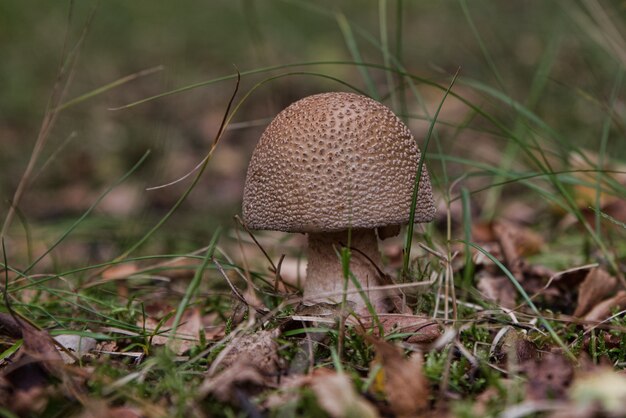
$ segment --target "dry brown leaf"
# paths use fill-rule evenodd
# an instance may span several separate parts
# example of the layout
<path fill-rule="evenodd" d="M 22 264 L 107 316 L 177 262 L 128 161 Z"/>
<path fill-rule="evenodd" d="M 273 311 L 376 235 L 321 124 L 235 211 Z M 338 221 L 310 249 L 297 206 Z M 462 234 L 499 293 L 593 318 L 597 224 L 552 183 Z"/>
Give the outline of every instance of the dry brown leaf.
<path fill-rule="evenodd" d="M 511 273 L 520 281 L 523 281 L 523 264 L 521 248 L 518 247 L 516 240 L 516 232 L 518 232 L 511 224 L 507 223 L 497 222 L 492 225 L 494 234 L 500 246 L 504 260 Z"/>
<path fill-rule="evenodd" d="M 497 259 L 502 261 L 516 278 L 522 283 L 531 272 L 523 257 L 539 252 L 544 242 L 542 237 L 527 227 L 503 220 L 487 223 L 476 223 L 472 225 L 472 239 L 479 244 L 483 249 Z M 472 258 L 475 265 L 480 269 L 490 272 L 494 275 L 499 271 L 491 260 L 481 251 L 473 251 Z M 506 303 L 510 306 L 514 306 L 509 297 L 496 296 L 500 291 L 494 291 L 491 299 L 500 300 L 500 304 Z M 460 269 L 465 265 L 461 261 L 464 257 L 457 257 L 456 271 Z M 464 246 L 460 245 L 457 250 L 465 251 Z M 486 288 L 493 287 L 488 284 L 483 284 Z"/>
<path fill-rule="evenodd" d="M 5 405 L 10 407 L 12 412 L 17 414 L 20 416 L 39 416 L 45 409 L 52 394 L 51 388 L 44 386 L 34 386 L 28 389 L 12 391 L 9 401 Z"/>
<path fill-rule="evenodd" d="M 232 341 L 223 352 L 224 356 L 215 360 L 219 362 L 219 369 L 227 368 L 239 363 L 254 365 L 256 369 L 265 375 L 278 375 L 280 368 L 280 362 L 276 340 L 280 335 L 280 329 L 262 330 L 252 334 L 248 334 Z"/>
<path fill-rule="evenodd" d="M 96 400 L 90 399 L 84 406 L 84 410 L 75 418 L 141 418 L 145 416 L 139 409 L 125 406 L 112 407 L 102 400 Z"/>
<path fill-rule="evenodd" d="M 295 404 L 300 397 L 301 393 L 298 389 L 309 385 L 314 376 L 321 371 L 326 371 L 329 369 L 320 368 L 313 369 L 311 373 L 306 375 L 302 374 L 288 374 L 280 378 L 280 383 L 276 391 L 274 391 L 270 394 L 262 405 L 264 409 L 271 410 L 286 404 L 287 403 L 293 403 Z"/>
<path fill-rule="evenodd" d="M 505 258 L 507 251 L 509 257 L 514 258 L 536 254 L 540 251 L 544 244 L 543 238 L 538 234 L 527 227 L 510 221 L 500 220 L 490 223 L 476 223 L 472 225 L 472 237 L 474 241 L 482 243 L 493 242 L 500 242 L 501 246 L 506 247 L 505 254 Z"/>
<path fill-rule="evenodd" d="M 602 212 L 608 215 L 618 221 L 626 224 L 626 199 L 618 199 L 609 203 L 608 203 L 602 207 Z M 608 220 L 605 222 L 609 222 Z M 595 211 L 594 214 L 595 217 Z"/>
<path fill-rule="evenodd" d="M 400 417 L 411 417 L 419 415 L 428 406 L 429 398 L 429 389 L 427 380 L 423 373 L 423 361 L 420 353 L 415 353 L 407 359 L 400 348 L 388 342 L 372 338 L 368 339 L 373 343 L 376 353 L 374 363 L 382 366 L 376 378 L 376 383 L 372 388 L 384 393 L 394 414 Z"/>
<path fill-rule="evenodd" d="M 203 322 L 198 309 L 189 309 L 184 312 L 182 316 L 174 338 L 170 339 L 170 330 L 174 320 L 173 316 L 158 328 L 158 335 L 153 336 L 151 342 L 154 345 L 165 345 L 178 355 L 182 354 L 199 343 L 199 335 L 204 332 Z M 146 317 L 145 322 L 145 327 L 147 332 L 155 332 L 159 325 L 159 321 L 151 317 Z M 144 326 L 143 321 L 139 321 L 138 326 Z"/>
<path fill-rule="evenodd" d="M 405 314 L 393 314 L 380 314 L 378 317 L 379 321 L 383 328 L 384 336 L 393 333 L 412 334 L 403 338 L 410 343 L 428 343 L 433 341 L 441 336 L 441 329 L 438 323 L 425 316 Z M 379 336 L 379 330 L 377 324 L 369 317 L 361 317 L 358 322 L 364 326 L 366 330 L 372 330 L 374 336 Z"/>
<path fill-rule="evenodd" d="M 217 399 L 223 402 L 237 402 L 237 391 L 240 390 L 249 393 L 255 393 L 260 391 L 267 386 L 267 379 L 259 370 L 255 365 L 245 362 L 231 364 L 230 367 L 222 371 L 213 377 L 207 377 L 199 389 L 199 394 L 202 396 L 212 395 Z"/>
<path fill-rule="evenodd" d="M 356 392 L 349 377 L 345 373 L 328 373 L 318 374 L 310 381 L 311 388 L 315 394 L 319 404 L 331 417 L 336 418 L 352 417 L 375 418 L 379 416 L 374 406 Z"/>
<path fill-rule="evenodd" d="M 102 274 L 102 281 L 112 281 L 117 280 L 124 279 L 128 277 L 137 272 L 138 269 L 136 263 L 125 263 L 112 266 L 106 269 Z"/>
<path fill-rule="evenodd" d="M 626 308 L 626 291 L 620 291 L 614 296 L 599 303 L 595 306 L 585 315 L 584 320 L 591 322 L 602 321 L 610 317 L 613 310 L 622 310 Z"/>
<path fill-rule="evenodd" d="M 66 349 L 64 350 L 58 349 L 61 356 L 66 364 L 74 364 L 78 359 L 82 358 L 94 350 L 97 344 L 96 340 L 92 338 L 73 334 L 62 334 L 54 337 L 55 341 Z"/>
<path fill-rule="evenodd" d="M 118 351 L 119 349 L 117 342 L 117 341 L 113 340 L 111 341 L 100 341 L 96 344 L 96 348 L 93 350 L 96 352 L 114 353 Z"/>
<path fill-rule="evenodd" d="M 509 358 L 512 354 L 514 357 L 514 364 L 520 365 L 532 361 L 539 360 L 539 355 L 538 350 L 535 344 L 527 338 L 526 334 L 511 329 L 506 335 L 501 345 L 496 353 L 496 357 L 503 366 L 506 362 L 504 360 Z"/>
<path fill-rule="evenodd" d="M 526 393 L 528 398 L 534 400 L 548 400 L 565 399 L 569 387 L 574 377 L 574 365 L 560 353 L 545 353 L 542 358 L 529 361 L 524 364 L 524 369 L 528 378 Z"/>
<path fill-rule="evenodd" d="M 489 404 L 495 401 L 499 400 L 500 392 L 496 387 L 490 386 L 476 397 L 476 402 L 472 406 L 472 410 L 473 416 L 479 417 L 486 416 L 487 414 Z"/>
<path fill-rule="evenodd" d="M 225 326 L 220 316 L 215 312 L 210 313 L 206 314 L 202 317 L 202 322 L 204 330 L 206 341 L 215 341 L 220 339 L 225 336 Z"/>
<path fill-rule="evenodd" d="M 580 285 L 576 310 L 572 315 L 576 317 L 581 317 L 588 313 L 592 308 L 614 291 L 617 286 L 617 279 L 603 269 L 598 267 L 589 271 L 582 284 Z"/>
<path fill-rule="evenodd" d="M 68 374 L 63 361 L 51 337 L 46 331 L 38 329 L 23 318 L 15 317 L 15 323 L 20 327 L 23 343 L 10 364 L 2 369 L 2 377 L 11 385 L 12 403 L 16 407 L 30 413 L 36 413 L 39 408 L 45 408 L 49 395 L 56 389 L 50 384 L 49 376 L 53 376 L 62 381 L 66 396 L 78 397 L 82 391 L 82 387 L 74 377 Z"/>
<path fill-rule="evenodd" d="M 599 168 L 600 157 L 594 152 L 587 150 L 583 150 L 579 153 L 573 153 L 569 158 L 570 167 L 579 170 L 571 173 L 576 177 L 584 181 L 573 185 L 573 191 L 574 199 L 586 221 L 592 224 L 595 222 L 596 212 L 592 208 L 596 207 L 599 199 L 599 209 L 604 213 L 621 222 L 626 222 L 626 201 L 621 196 L 603 191 L 598 196 L 598 188 L 595 186 L 598 180 L 597 173 L 588 171 Z M 626 185 L 625 165 L 615 160 L 611 160 L 605 157 L 603 163 L 603 177 L 609 177 L 623 185 Z M 574 215 L 567 213 L 559 225 L 564 228 L 579 222 Z M 555 211 L 560 214 L 564 214 L 562 208 L 554 207 Z M 602 218 L 602 223 L 611 226 L 611 222 Z"/>
<path fill-rule="evenodd" d="M 157 265 L 159 268 L 159 275 L 175 280 L 186 279 L 190 279 L 194 277 L 197 269 L 201 263 L 199 260 L 187 257 L 179 257 L 165 263 Z"/>
<path fill-rule="evenodd" d="M 590 270 L 594 266 L 580 266 L 558 272 L 554 272 L 549 269 L 531 265 L 527 265 L 525 269 L 525 281 L 521 283 L 525 291 L 534 299 L 536 303 L 540 303 L 554 311 L 560 311 L 567 314 L 572 314 L 576 306 L 577 290 Z M 541 299 L 536 299 L 538 295 Z"/>
<path fill-rule="evenodd" d="M 595 409 L 595 415 L 588 416 L 623 416 L 626 406 L 626 376 L 607 368 L 603 368 L 581 375 L 574 383 L 570 391 L 570 397 L 575 404 L 578 410 L 589 408 Z"/>
<path fill-rule="evenodd" d="M 25 354 L 31 357 L 41 364 L 45 370 L 54 375 L 58 375 L 62 370 L 64 362 L 51 337 L 46 331 L 38 329 L 24 320 L 19 321 L 22 331 L 23 344 L 22 348 Z"/>
<path fill-rule="evenodd" d="M 259 392 L 266 387 L 275 386 L 279 376 L 280 363 L 278 353 L 278 345 L 275 340 L 280 334 L 280 329 L 269 331 L 263 330 L 254 334 L 250 334 L 234 339 L 225 348 L 212 366 L 216 373 L 210 371 L 200 389 L 201 396 L 205 396 L 211 394 L 221 401 L 237 403 L 240 394 L 251 395 Z"/>
<path fill-rule="evenodd" d="M 12 338 L 18 339 L 22 337 L 21 329 L 19 325 L 11 315 L 6 313 L 0 313 L 0 335 L 6 336 Z"/>
<path fill-rule="evenodd" d="M 516 298 L 517 292 L 514 286 L 508 278 L 503 276 L 497 277 L 492 277 L 482 274 L 478 280 L 477 287 L 486 299 L 491 301 L 505 308 L 512 309 L 516 306 Z"/>
<path fill-rule="evenodd" d="M 549 415 L 549 418 L 586 418 L 609 417 L 622 417 L 626 408 L 626 377 L 621 373 L 617 373 L 610 367 L 600 367 L 577 376 L 569 391 L 569 402 L 563 404 L 561 408 Z"/>

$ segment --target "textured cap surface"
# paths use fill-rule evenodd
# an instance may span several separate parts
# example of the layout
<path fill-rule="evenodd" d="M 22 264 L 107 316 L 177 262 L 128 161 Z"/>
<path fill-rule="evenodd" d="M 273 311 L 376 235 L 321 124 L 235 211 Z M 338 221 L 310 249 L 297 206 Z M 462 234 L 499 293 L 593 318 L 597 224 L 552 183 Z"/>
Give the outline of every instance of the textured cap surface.
<path fill-rule="evenodd" d="M 312 232 L 335 231 L 351 228 L 369 228 L 408 223 L 411 201 L 420 155 L 414 139 L 406 125 L 385 106 L 367 97 L 350 93 L 324 93 L 307 97 L 292 104 L 277 115 L 264 132 L 253 154 L 248 169 L 243 198 L 243 215 L 245 224 L 250 228 L 298 232 Z M 415 221 L 420 222 L 431 222 L 435 212 L 429 176 L 424 164 L 421 175 Z"/>

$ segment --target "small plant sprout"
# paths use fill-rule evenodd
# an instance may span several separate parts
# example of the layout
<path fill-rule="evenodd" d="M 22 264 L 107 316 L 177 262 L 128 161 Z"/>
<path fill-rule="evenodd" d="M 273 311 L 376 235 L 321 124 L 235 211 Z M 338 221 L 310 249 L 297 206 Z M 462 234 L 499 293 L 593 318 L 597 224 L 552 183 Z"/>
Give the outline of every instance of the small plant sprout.
<path fill-rule="evenodd" d="M 243 200 L 243 220 L 249 228 L 308 233 L 308 259 L 307 276 L 304 288 L 304 305 L 314 305 L 320 303 L 339 304 L 344 297 L 357 313 L 366 314 L 368 301 L 377 312 L 390 312 L 389 293 L 375 288 L 384 284 L 380 271 L 381 260 L 377 240 L 398 234 L 401 225 L 409 221 L 412 196 L 421 154 L 408 127 L 387 107 L 367 97 L 351 93 L 333 92 L 310 96 L 293 103 L 277 115 L 264 132 L 254 152 L 248 168 Z M 430 222 L 435 212 L 429 176 L 426 170 L 422 170 L 414 222 Z M 350 248 L 349 274 L 344 271 L 340 256 L 342 248 Z"/>

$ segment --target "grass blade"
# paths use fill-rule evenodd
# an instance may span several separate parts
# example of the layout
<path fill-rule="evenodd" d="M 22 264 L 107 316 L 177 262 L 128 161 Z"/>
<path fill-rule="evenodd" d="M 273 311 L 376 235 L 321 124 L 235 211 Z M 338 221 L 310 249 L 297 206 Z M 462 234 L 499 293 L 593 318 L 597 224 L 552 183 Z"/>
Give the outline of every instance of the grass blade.
<path fill-rule="evenodd" d="M 142 165 L 151 152 L 147 150 L 137 163 L 127 172 L 114 183 L 106 189 L 84 213 L 65 231 L 61 235 L 47 250 L 36 259 L 24 270 L 22 274 L 26 274 L 34 267 L 69 235 L 85 220 L 104 198 L 116 187 L 125 181 L 129 177 Z"/>
<path fill-rule="evenodd" d="M 458 76 L 459 72 L 457 70 L 449 86 L 439 104 L 428 130 L 423 149 L 421 150 L 422 154 L 418 166 L 412 198 L 408 227 L 407 226 L 406 239 L 404 249 L 402 274 L 406 277 L 409 273 L 409 268 L 410 254 L 413 236 L 415 216 L 420 182 L 427 150 L 430 139 L 438 116 L 449 93 L 453 86 Z"/>
<path fill-rule="evenodd" d="M 502 263 L 487 251 L 481 247 L 471 242 L 461 241 L 479 251 L 491 260 L 495 264 L 496 264 L 512 283 L 518 292 L 523 298 L 526 303 L 537 317 L 541 324 L 544 326 L 555 342 L 563 351 L 563 353 L 573 361 L 578 363 L 578 360 L 561 339 L 548 321 L 543 317 L 534 303 L 515 277 L 513 275 Z"/>
<path fill-rule="evenodd" d="M 378 101 L 380 100 L 380 95 L 379 95 L 374 82 L 368 71 L 367 67 L 358 64 L 363 62 L 357 43 L 348 21 L 343 13 L 336 13 L 336 19 L 339 27 L 342 33 L 347 47 L 353 59 L 357 65 L 357 68 L 361 75 L 367 88 L 368 93 L 370 97 Z"/>
<path fill-rule="evenodd" d="M 197 268 L 193 278 L 188 286 L 184 295 L 180 302 L 176 312 L 170 332 L 169 341 L 172 341 L 175 337 L 181 319 L 184 312 L 187 308 L 192 298 L 197 291 L 206 268 L 213 256 L 217 242 L 222 231 L 218 228 L 214 233 L 211 239 L 207 250 L 200 266 Z"/>

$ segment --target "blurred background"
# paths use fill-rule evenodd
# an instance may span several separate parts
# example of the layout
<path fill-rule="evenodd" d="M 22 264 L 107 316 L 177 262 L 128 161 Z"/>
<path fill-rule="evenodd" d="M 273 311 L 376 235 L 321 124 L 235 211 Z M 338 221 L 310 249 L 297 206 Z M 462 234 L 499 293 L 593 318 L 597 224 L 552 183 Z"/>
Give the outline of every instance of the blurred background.
<path fill-rule="evenodd" d="M 443 107 L 427 155 L 443 216 L 448 198 L 456 198 L 462 185 L 472 191 L 472 212 L 477 218 L 516 217 L 527 223 L 543 220 L 537 210 L 559 208 L 546 197 L 551 185 L 539 185 L 543 193 L 516 181 L 503 187 L 490 185 L 508 180 L 501 172 L 534 172 L 531 155 L 548 162 L 556 170 L 597 168 L 599 154 L 604 167 L 625 159 L 623 80 L 626 46 L 623 36 L 626 2 L 524 0 L 520 1 L 360 1 L 232 0 L 161 2 L 109 0 L 105 2 L 42 2 L 7 0 L 0 3 L 0 220 L 4 218 L 31 157 L 45 116 L 55 115 L 7 235 L 16 265 L 39 255 L 150 149 L 148 159 L 121 184 L 113 189 L 55 251 L 63 264 L 82 264 L 113 258 L 153 227 L 172 207 L 189 186 L 194 176 L 168 187 L 150 191 L 145 189 L 174 181 L 189 173 L 210 150 L 235 87 L 235 68 L 243 74 L 234 104 L 251 92 L 235 113 L 198 185 L 156 234 L 139 251 L 145 253 L 190 251 L 206 244 L 216 226 L 233 227 L 233 215 L 239 213 L 247 162 L 265 126 L 283 107 L 304 96 L 324 91 L 357 89 L 387 104 L 408 123 L 423 148 L 430 121 L 456 71 L 460 73 Z M 183 91 L 117 110 L 112 109 L 178 89 Z M 401 78 L 387 67 L 411 74 L 415 78 Z M 255 89 L 256 83 L 283 74 Z M 51 110 L 66 103 L 71 104 L 56 113 Z M 376 66 L 357 66 L 358 61 Z"/>

